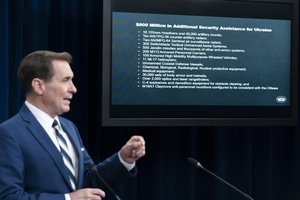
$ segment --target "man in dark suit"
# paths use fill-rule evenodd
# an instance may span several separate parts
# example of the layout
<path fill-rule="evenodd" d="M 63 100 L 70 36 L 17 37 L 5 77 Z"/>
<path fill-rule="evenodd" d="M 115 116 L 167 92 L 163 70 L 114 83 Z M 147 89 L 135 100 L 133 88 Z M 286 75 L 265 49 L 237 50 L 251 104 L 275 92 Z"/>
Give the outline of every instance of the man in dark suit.
<path fill-rule="evenodd" d="M 26 98 L 26 101 L 17 114 L 0 125 L 0 200 L 52 200 L 101 199 L 105 197 L 104 191 L 100 189 L 101 183 L 95 171 L 97 171 L 110 183 L 121 180 L 136 174 L 135 162 L 145 155 L 145 142 L 142 136 L 132 136 L 126 144 L 118 152 L 99 164 L 95 165 L 83 145 L 78 131 L 75 125 L 70 121 L 60 116 L 62 114 L 70 110 L 70 101 L 77 90 L 73 83 L 73 73 L 70 66 L 72 58 L 70 54 L 66 52 L 59 53 L 48 51 L 36 51 L 23 58 L 18 71 L 18 76 L 23 87 Z"/>

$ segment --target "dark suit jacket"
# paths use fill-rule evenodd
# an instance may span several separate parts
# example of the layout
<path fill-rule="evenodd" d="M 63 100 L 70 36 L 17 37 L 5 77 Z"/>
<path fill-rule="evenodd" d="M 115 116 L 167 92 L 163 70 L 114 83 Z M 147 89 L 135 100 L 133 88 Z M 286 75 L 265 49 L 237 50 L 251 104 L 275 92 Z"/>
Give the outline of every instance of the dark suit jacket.
<path fill-rule="evenodd" d="M 23 105 L 18 114 L 0 125 L 0 200 L 8 199 L 13 200 L 59 200 L 64 199 L 64 194 L 72 191 L 61 155 L 45 131 L 27 107 Z M 90 187 L 102 187 L 101 182 L 98 177 L 94 174 L 90 167 L 94 164 L 83 145 L 76 127 L 72 122 L 62 117 L 59 118 L 63 128 L 72 141 L 77 153 L 79 162 L 77 188 Z M 98 164 L 97 168 L 99 172 L 107 181 L 111 183 L 136 174 L 136 168 L 129 173 L 125 167 L 119 161 L 117 154 L 115 154 L 103 162 Z"/>

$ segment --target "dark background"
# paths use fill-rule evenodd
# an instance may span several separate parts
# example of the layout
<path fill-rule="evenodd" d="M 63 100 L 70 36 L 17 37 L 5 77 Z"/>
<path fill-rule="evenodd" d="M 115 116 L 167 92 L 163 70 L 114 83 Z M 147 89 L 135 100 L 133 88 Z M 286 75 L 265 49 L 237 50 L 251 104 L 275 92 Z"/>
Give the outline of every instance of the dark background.
<path fill-rule="evenodd" d="M 85 144 L 95 162 L 99 162 L 118 150 L 134 134 L 139 134 L 145 137 L 147 147 L 146 156 L 138 161 L 139 174 L 137 178 L 113 187 L 122 199 L 133 200 L 161 200 L 178 199 L 191 200 L 197 199 L 214 200 L 238 200 L 246 199 L 238 193 L 201 170 L 196 169 L 188 164 L 187 157 L 195 157 L 206 167 L 257 200 L 300 200 L 300 138 L 298 126 L 292 127 L 176 127 L 120 127 L 114 128 L 101 126 L 101 73 L 102 51 L 102 0 L 0 0 L 0 122 L 6 120 L 17 112 L 24 100 L 16 75 L 16 71 L 22 57 L 32 51 L 42 49 L 70 52 L 74 58 L 72 67 L 75 74 L 75 81 L 78 91 L 71 105 L 72 109 L 66 116 L 77 124 Z"/>

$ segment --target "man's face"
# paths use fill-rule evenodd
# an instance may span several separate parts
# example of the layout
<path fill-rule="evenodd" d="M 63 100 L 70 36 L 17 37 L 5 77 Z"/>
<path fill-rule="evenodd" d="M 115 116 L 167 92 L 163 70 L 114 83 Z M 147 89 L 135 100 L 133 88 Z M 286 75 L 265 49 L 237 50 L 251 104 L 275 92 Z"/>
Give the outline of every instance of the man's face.
<path fill-rule="evenodd" d="M 52 62 L 54 71 L 54 75 L 49 82 L 44 83 L 44 91 L 41 99 L 44 106 L 44 110 L 52 117 L 56 117 L 54 116 L 60 115 L 70 110 L 70 102 L 73 96 L 73 94 L 77 92 L 77 90 L 72 80 L 74 76 L 70 66 L 68 62 L 61 60 L 55 60 Z"/>

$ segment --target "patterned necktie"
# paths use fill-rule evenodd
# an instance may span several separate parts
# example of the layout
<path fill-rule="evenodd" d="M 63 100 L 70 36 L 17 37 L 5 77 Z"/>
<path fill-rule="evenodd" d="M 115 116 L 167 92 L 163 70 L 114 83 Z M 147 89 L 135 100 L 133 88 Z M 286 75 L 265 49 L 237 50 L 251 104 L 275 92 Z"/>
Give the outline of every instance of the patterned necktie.
<path fill-rule="evenodd" d="M 75 170 L 74 165 L 71 158 L 66 140 L 62 134 L 59 132 L 61 131 L 57 121 L 55 119 L 52 125 L 52 126 L 55 130 L 56 135 L 58 143 L 60 147 L 60 152 L 61 152 L 64 163 L 68 172 L 69 177 L 72 188 L 75 192 L 76 188 L 76 184 Z"/>

